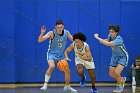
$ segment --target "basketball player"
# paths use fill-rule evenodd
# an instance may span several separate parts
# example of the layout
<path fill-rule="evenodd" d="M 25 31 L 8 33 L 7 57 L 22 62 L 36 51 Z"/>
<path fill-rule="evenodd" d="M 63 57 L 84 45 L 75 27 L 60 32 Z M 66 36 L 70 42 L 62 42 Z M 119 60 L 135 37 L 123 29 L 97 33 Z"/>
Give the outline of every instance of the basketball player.
<path fill-rule="evenodd" d="M 99 42 L 107 46 L 111 46 L 112 50 L 112 54 L 109 70 L 109 74 L 112 78 L 116 79 L 117 83 L 116 90 L 115 88 L 114 92 L 121 92 L 123 91 L 124 83 L 126 80 L 126 78 L 121 77 L 121 73 L 125 66 L 127 66 L 128 62 L 128 54 L 123 41 L 122 37 L 118 34 L 119 32 L 119 26 L 109 26 L 109 32 L 108 39 L 103 39 L 98 36 L 98 34 L 94 34 L 94 36 L 98 41 L 99 39 Z"/>
<path fill-rule="evenodd" d="M 78 74 L 81 78 L 81 83 L 80 81 L 81 87 L 85 87 L 85 80 L 86 78 L 83 72 L 84 67 L 87 69 L 91 79 L 92 85 L 92 89 L 90 89 L 94 92 L 92 93 L 96 93 L 98 92 L 96 88 L 95 87 L 95 79 L 94 68 L 95 68 L 92 56 L 90 50 L 89 46 L 88 45 L 85 41 L 86 41 L 86 36 L 83 34 L 79 32 L 77 33 L 75 33 L 73 37 L 74 42 L 65 50 L 65 54 L 66 60 L 69 60 L 68 55 L 68 53 L 74 49 L 75 55 L 75 61 Z"/>
<path fill-rule="evenodd" d="M 44 34 L 46 30 L 45 26 L 44 25 L 41 29 L 41 33 L 38 39 L 38 42 L 41 42 L 49 38 L 50 38 L 49 49 L 48 47 L 47 58 L 49 67 L 45 75 L 45 81 L 43 87 L 41 87 L 41 91 L 42 90 L 46 91 L 47 89 L 47 85 L 51 76 L 52 72 L 53 71 L 55 67 L 55 63 L 56 63 L 61 60 L 65 60 L 64 53 L 65 46 L 67 41 L 67 36 L 72 42 L 73 40 L 73 39 L 69 31 L 68 31 L 64 29 L 64 25 L 62 21 L 63 20 L 58 20 L 56 23 L 55 28 L 57 28 L 52 31 L 49 31 L 48 33 L 44 35 Z M 69 67 L 67 67 L 64 72 L 65 74 L 65 82 L 64 91 L 68 91 L 75 92 L 78 91 L 70 87 L 70 72 Z"/>

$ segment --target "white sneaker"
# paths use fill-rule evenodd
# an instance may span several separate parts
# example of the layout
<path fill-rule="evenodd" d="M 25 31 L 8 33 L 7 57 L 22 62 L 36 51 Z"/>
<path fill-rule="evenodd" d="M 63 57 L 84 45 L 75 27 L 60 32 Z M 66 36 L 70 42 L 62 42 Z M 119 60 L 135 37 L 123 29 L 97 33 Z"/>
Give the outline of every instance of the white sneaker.
<path fill-rule="evenodd" d="M 132 86 L 136 86 L 136 81 L 132 81 Z"/>
<path fill-rule="evenodd" d="M 44 86 L 39 89 L 45 91 L 47 90 L 47 85 L 42 85 Z"/>
<path fill-rule="evenodd" d="M 126 77 L 122 77 L 122 87 L 124 88 L 125 83 L 126 81 Z"/>
<path fill-rule="evenodd" d="M 132 92 L 135 93 L 136 91 L 136 86 L 132 86 Z"/>
<path fill-rule="evenodd" d="M 116 89 L 112 92 L 116 92 L 119 93 L 123 91 L 123 87 L 121 86 L 116 86 Z"/>
<path fill-rule="evenodd" d="M 64 91 L 69 91 L 73 93 L 74 92 L 78 93 L 76 92 L 78 91 L 72 88 L 73 87 L 67 86 L 65 85 L 64 87 Z"/>

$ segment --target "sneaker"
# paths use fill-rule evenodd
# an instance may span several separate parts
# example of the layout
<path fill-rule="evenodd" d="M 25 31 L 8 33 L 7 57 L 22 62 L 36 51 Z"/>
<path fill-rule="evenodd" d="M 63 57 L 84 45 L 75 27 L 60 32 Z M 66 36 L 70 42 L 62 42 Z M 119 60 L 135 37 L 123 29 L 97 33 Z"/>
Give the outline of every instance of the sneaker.
<path fill-rule="evenodd" d="M 122 84 L 121 84 L 124 89 L 124 87 L 126 81 L 126 77 L 122 77 Z"/>
<path fill-rule="evenodd" d="M 44 86 L 39 89 L 45 91 L 47 90 L 47 86 L 43 85 Z"/>
<path fill-rule="evenodd" d="M 123 87 L 121 86 L 116 86 L 116 89 L 112 92 L 119 92 L 119 93 L 123 91 Z"/>
<path fill-rule="evenodd" d="M 136 86 L 132 86 L 132 93 L 135 93 L 136 91 Z"/>
<path fill-rule="evenodd" d="M 132 81 L 132 86 L 136 86 L 136 81 Z"/>
<path fill-rule="evenodd" d="M 64 87 L 64 91 L 69 91 L 73 93 L 74 92 L 78 93 L 76 92 L 78 91 L 72 88 L 73 87 L 67 86 L 65 85 Z"/>
<path fill-rule="evenodd" d="M 98 93 L 97 89 L 94 87 L 95 88 L 91 88 L 91 91 L 94 93 Z"/>
<path fill-rule="evenodd" d="M 80 82 L 81 87 L 84 88 L 86 83 L 85 82 L 86 77 L 85 75 L 83 80 L 83 77 Z"/>

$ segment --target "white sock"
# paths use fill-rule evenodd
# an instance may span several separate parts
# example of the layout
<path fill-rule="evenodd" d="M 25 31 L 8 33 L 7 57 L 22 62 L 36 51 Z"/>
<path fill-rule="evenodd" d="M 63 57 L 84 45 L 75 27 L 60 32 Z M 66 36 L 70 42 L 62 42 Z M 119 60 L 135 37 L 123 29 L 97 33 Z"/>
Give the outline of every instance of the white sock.
<path fill-rule="evenodd" d="M 121 86 L 121 84 L 117 84 L 117 86 Z"/>
<path fill-rule="evenodd" d="M 44 85 L 47 85 L 48 82 L 51 76 L 52 75 L 45 74 L 45 81 Z"/>
<path fill-rule="evenodd" d="M 70 87 L 70 85 L 65 85 L 66 87 Z"/>
<path fill-rule="evenodd" d="M 135 81 L 135 77 L 133 75 L 132 80 L 133 81 Z"/>

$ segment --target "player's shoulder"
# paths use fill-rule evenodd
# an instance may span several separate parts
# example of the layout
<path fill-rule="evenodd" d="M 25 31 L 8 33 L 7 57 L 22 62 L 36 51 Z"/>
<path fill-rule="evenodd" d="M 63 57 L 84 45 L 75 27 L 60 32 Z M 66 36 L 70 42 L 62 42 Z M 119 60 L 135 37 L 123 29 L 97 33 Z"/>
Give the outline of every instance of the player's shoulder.
<path fill-rule="evenodd" d="M 87 42 L 83 42 L 85 46 L 89 46 Z"/>
<path fill-rule="evenodd" d="M 121 39 L 123 38 L 119 35 L 117 35 L 116 39 Z"/>
<path fill-rule="evenodd" d="M 70 34 L 69 30 L 65 29 L 64 28 L 64 32 L 67 32 L 65 33 Z"/>

